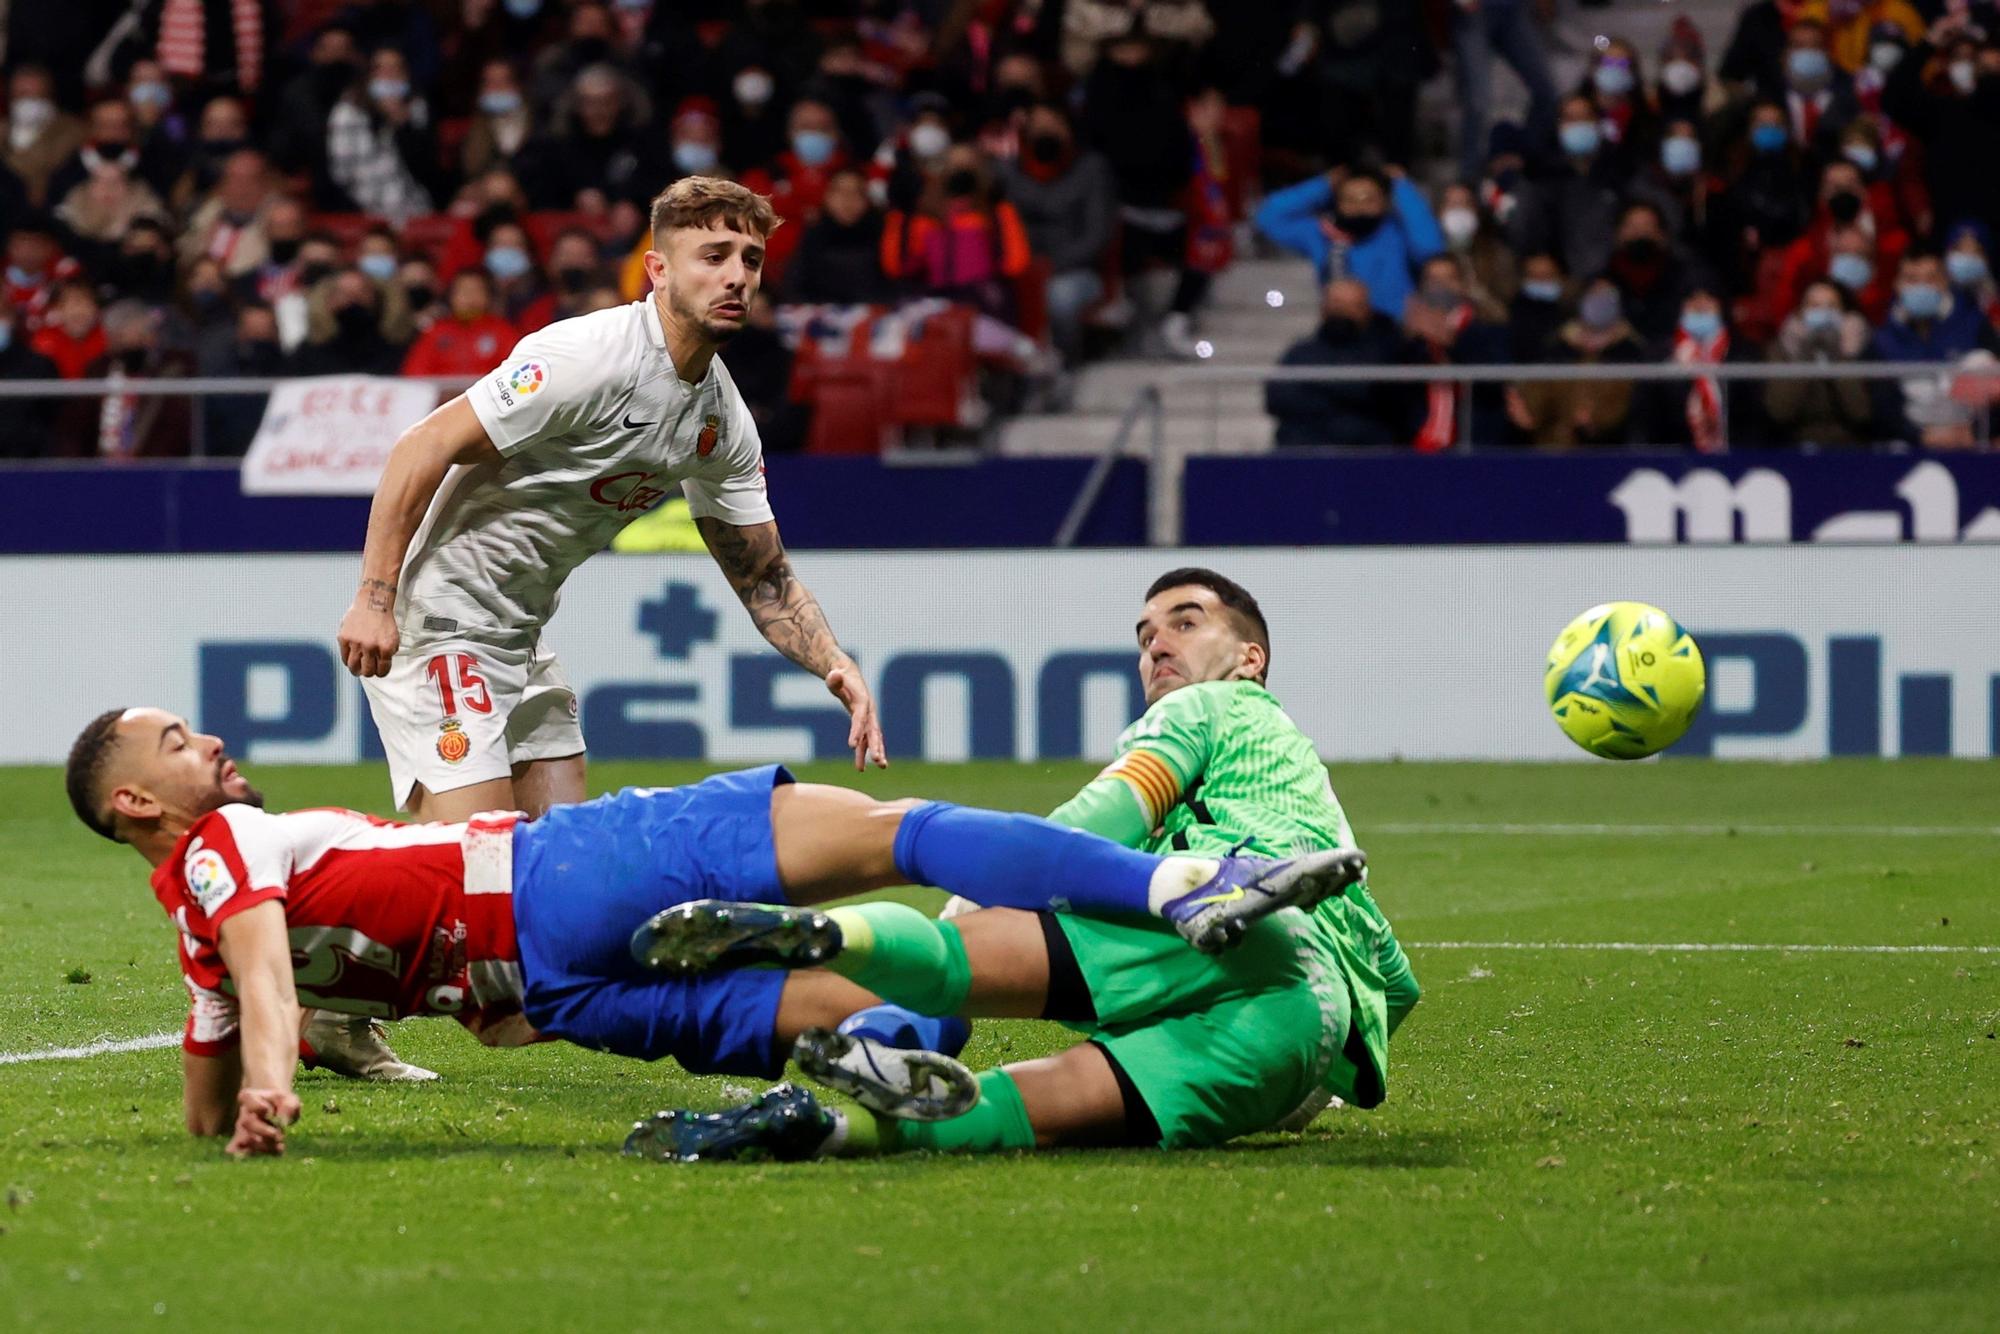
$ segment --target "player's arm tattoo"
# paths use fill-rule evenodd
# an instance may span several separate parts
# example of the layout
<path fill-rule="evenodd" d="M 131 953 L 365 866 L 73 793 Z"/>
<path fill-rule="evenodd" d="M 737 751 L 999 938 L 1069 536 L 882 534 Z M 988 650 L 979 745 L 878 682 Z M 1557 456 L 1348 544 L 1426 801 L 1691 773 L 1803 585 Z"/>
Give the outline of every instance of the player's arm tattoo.
<path fill-rule="evenodd" d="M 361 590 L 365 604 L 370 611 L 393 612 L 397 589 L 395 582 L 374 578 L 364 578 L 361 582 Z"/>
<path fill-rule="evenodd" d="M 765 639 L 792 661 L 821 677 L 848 661 L 813 594 L 796 577 L 773 522 L 741 526 L 702 516 L 696 522 L 707 546 Z"/>

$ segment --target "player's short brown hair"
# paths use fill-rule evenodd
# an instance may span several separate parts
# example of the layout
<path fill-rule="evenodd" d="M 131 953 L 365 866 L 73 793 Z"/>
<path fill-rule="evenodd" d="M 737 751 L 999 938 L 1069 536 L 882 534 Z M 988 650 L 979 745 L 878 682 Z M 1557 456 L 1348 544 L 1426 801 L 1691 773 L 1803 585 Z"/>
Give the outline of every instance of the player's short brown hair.
<path fill-rule="evenodd" d="M 120 841 L 112 821 L 101 809 L 104 772 L 119 739 L 117 727 L 126 710 L 114 707 L 95 717 L 86 725 L 73 744 L 67 761 L 65 777 L 67 794 L 79 819 L 94 832 L 113 841 Z"/>
<path fill-rule="evenodd" d="M 720 223 L 767 240 L 781 222 L 768 198 L 738 183 L 718 177 L 694 175 L 678 179 L 652 200 L 650 207 L 650 227 L 656 242 L 671 231 L 687 228 L 710 228 Z"/>

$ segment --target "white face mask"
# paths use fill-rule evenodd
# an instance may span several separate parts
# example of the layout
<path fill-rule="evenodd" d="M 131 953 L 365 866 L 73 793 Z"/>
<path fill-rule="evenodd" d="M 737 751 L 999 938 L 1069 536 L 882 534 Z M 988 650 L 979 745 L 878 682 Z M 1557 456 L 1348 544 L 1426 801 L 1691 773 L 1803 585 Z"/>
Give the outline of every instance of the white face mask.
<path fill-rule="evenodd" d="M 1461 248 L 1470 242 L 1477 233 L 1479 222 L 1477 213 L 1473 209 L 1461 206 L 1445 209 L 1439 217 L 1440 226 L 1448 242 L 1455 248 Z"/>
<path fill-rule="evenodd" d="M 11 115 L 16 124 L 37 129 L 49 123 L 57 113 L 53 100 L 39 97 L 16 98 L 11 105 Z"/>
<path fill-rule="evenodd" d="M 925 122 L 912 127 L 908 137 L 909 146 L 913 154 L 922 159 L 932 159 L 943 155 L 951 146 L 951 138 L 948 131 L 935 123 Z"/>
<path fill-rule="evenodd" d="M 769 101 L 774 91 L 773 81 L 769 75 L 752 69 L 739 74 L 733 82 L 733 91 L 738 101 L 747 106 L 759 106 Z"/>
<path fill-rule="evenodd" d="M 1977 72 L 1975 64 L 1970 60 L 1953 61 L 1948 68 L 1949 80 L 1960 93 L 1969 94 L 1974 90 L 1977 80 Z"/>
<path fill-rule="evenodd" d="M 1660 83 L 1670 93 L 1677 96 L 1685 96 L 1697 90 L 1703 82 L 1701 67 L 1689 60 L 1677 59 L 1666 63 L 1661 70 Z"/>

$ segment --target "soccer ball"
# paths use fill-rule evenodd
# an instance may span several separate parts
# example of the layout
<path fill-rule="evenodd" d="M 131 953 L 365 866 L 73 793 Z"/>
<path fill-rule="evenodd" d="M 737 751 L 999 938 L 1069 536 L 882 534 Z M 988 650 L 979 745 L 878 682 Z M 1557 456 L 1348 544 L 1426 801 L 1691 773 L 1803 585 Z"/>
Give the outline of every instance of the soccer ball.
<path fill-rule="evenodd" d="M 1590 608 L 1564 628 L 1549 652 L 1544 679 L 1548 703 L 1558 725 L 1569 738 L 1598 757 L 1638 760 L 1669 747 L 1687 731 L 1705 694 L 1705 666 L 1696 642 L 1666 612 L 1638 602 L 1612 602 Z"/>

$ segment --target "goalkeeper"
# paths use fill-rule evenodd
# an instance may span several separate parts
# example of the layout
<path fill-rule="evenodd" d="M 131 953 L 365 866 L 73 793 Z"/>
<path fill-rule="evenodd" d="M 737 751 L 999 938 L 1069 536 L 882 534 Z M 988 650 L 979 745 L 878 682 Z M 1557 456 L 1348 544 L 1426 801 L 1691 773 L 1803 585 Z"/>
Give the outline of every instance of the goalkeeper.
<path fill-rule="evenodd" d="M 1078 1027 L 1089 1039 L 1057 1055 L 982 1073 L 979 1102 L 959 1118 L 921 1125 L 878 1116 L 783 1084 L 745 1105 L 718 1113 L 666 1111 L 636 1126 L 627 1150 L 654 1158 L 801 1157 L 924 1149 L 978 1151 L 1078 1145 L 1208 1146 L 1314 1113 L 1333 1095 L 1365 1108 L 1386 1096 L 1389 1037 L 1419 997 L 1408 961 L 1363 882 L 1309 913 L 1289 909 L 1247 927 L 1237 947 L 1215 958 L 1145 921 L 997 908 L 935 922 L 903 904 L 874 903 L 828 911 L 692 903 L 667 910 L 641 929 L 634 946 L 658 966 L 684 970 L 818 962 L 916 1014 L 904 1018 L 920 1034 L 939 1030 L 921 1014 L 1044 1018 Z M 1136 628 L 1147 711 L 1119 740 L 1117 759 L 1050 818 L 1141 849 L 1216 854 L 1239 848 L 1271 857 L 1353 846 L 1352 834 L 1315 749 L 1263 685 L 1271 655 L 1268 629 L 1254 597 L 1209 569 L 1184 568 L 1155 580 Z M 801 1065 L 826 1080 L 850 1039 L 822 1032 L 801 1043 Z"/>

